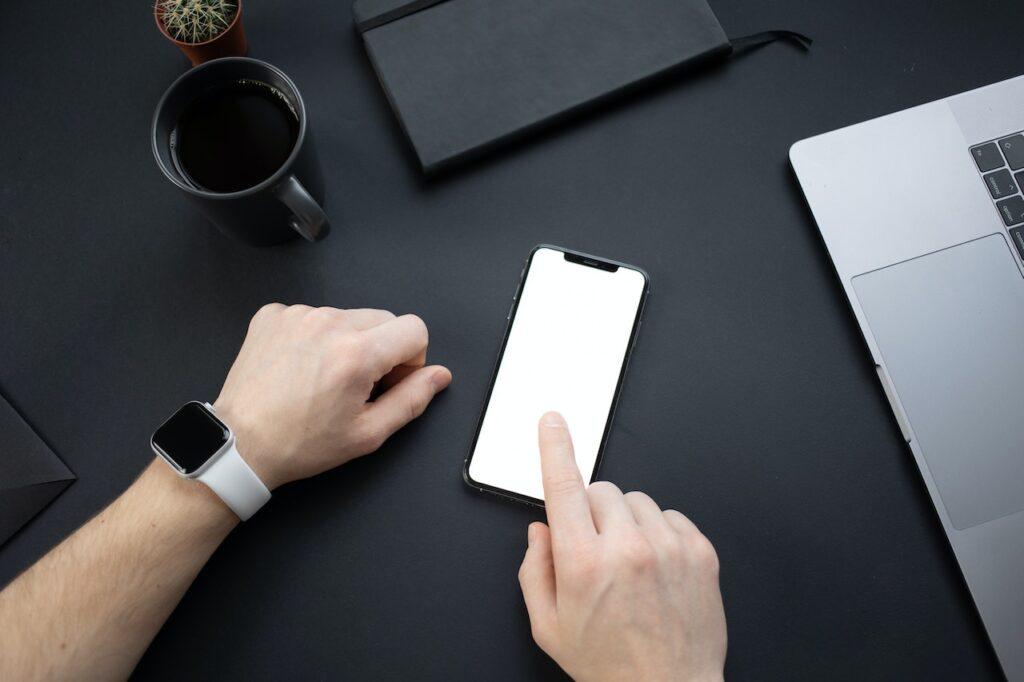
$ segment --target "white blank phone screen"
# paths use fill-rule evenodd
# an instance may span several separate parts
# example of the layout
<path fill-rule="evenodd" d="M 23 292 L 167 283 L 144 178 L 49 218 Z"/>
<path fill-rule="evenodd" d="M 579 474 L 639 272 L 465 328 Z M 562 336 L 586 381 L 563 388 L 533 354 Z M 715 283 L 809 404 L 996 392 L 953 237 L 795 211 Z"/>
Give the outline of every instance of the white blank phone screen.
<path fill-rule="evenodd" d="M 534 253 L 470 464 L 469 476 L 477 483 L 543 500 L 543 494 L 537 432 L 539 419 L 546 411 L 558 411 L 566 418 L 572 434 L 577 462 L 585 483 L 591 480 L 646 281 L 641 272 L 621 266 L 614 272 L 567 261 L 561 251 L 544 248 Z"/>

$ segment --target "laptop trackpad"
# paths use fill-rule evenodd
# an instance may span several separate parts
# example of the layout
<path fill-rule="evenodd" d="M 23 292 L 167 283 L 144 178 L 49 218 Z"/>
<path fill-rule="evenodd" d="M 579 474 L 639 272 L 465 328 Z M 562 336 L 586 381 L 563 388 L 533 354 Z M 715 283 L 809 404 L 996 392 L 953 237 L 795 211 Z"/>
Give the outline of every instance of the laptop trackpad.
<path fill-rule="evenodd" d="M 1024 281 L 1001 234 L 996 234 L 853 278 L 854 287 L 889 373 L 954 528 L 962 530 L 1024 509 Z"/>

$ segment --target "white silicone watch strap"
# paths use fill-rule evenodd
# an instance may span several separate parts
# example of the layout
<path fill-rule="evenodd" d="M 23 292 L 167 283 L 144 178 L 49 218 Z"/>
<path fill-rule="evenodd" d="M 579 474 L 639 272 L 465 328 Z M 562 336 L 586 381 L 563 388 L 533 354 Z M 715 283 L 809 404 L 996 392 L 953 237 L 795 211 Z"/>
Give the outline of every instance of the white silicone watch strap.
<path fill-rule="evenodd" d="M 230 448 L 216 459 L 197 479 L 213 490 L 242 521 L 246 521 L 271 498 L 271 494 L 263 483 L 242 458 L 232 441 Z"/>

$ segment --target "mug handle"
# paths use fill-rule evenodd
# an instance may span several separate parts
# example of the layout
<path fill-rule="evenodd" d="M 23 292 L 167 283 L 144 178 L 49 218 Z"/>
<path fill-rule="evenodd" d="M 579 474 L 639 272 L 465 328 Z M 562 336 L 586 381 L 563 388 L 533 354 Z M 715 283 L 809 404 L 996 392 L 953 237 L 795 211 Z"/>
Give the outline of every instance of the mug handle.
<path fill-rule="evenodd" d="M 274 189 L 275 196 L 294 214 L 289 220 L 289 226 L 310 242 L 318 241 L 326 237 L 330 230 L 330 224 L 324 211 L 303 186 L 293 173 Z"/>

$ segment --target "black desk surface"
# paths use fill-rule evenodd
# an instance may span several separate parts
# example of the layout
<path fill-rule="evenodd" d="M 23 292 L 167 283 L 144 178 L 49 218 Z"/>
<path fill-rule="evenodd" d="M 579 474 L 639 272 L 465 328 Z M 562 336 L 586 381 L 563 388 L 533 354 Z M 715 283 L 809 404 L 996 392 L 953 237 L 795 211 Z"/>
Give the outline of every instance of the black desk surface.
<path fill-rule="evenodd" d="M 271 1 L 245 6 L 252 55 L 282 67 L 304 92 L 328 181 L 328 209 L 338 228 L 326 243 L 259 250 L 237 246 L 206 225 L 163 179 L 151 158 L 148 135 L 154 103 L 187 63 L 156 31 L 149 7 L 5 0 L 0 7 L 0 388 L 80 477 L 66 493 L 0 551 L 0 583 L 9 580 L 121 491 L 150 459 L 148 435 L 180 402 L 215 396 L 255 309 L 269 300 L 418 312 L 431 327 L 432 359 L 452 367 L 456 382 L 419 421 L 391 441 L 379 455 L 280 491 L 273 503 L 232 535 L 198 578 L 137 668 L 140 677 L 557 679 L 557 669 L 532 645 L 516 578 L 532 510 L 471 493 L 460 476 L 522 261 L 535 242 L 553 242 L 640 264 L 652 274 L 653 293 L 608 448 L 603 476 L 689 514 L 719 548 L 730 642 L 727 672 L 738 679 L 998 678 L 998 667 L 911 458 L 900 437 L 787 161 L 788 146 L 797 139 L 1019 74 L 1023 5 L 1016 1 L 891 3 L 715 0 L 714 7 L 731 36 L 777 27 L 801 30 L 817 39 L 810 55 L 779 43 L 691 81 L 662 87 L 436 182 L 422 181 L 365 58 L 345 1 Z"/>

